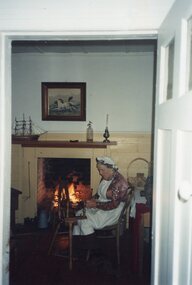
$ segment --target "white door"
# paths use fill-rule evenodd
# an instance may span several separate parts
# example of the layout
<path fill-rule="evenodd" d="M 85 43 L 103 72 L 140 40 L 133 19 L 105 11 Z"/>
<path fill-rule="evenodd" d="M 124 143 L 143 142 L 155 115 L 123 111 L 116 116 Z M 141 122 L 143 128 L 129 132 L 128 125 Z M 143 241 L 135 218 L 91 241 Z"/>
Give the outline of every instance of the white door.
<path fill-rule="evenodd" d="M 159 30 L 158 47 L 157 80 L 157 93 L 155 115 L 155 139 L 154 162 L 154 185 L 153 208 L 152 235 L 152 265 L 151 284 L 162 285 L 188 285 L 192 284 L 192 4 L 191 0 L 184 0 L 180 1 L 176 1 L 174 6 Z"/>

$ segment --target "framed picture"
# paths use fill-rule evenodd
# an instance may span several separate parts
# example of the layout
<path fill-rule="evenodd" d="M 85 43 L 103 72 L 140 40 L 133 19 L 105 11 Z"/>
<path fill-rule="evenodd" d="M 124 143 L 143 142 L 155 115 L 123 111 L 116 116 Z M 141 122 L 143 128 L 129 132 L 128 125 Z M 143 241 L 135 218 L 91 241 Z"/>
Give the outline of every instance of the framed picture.
<path fill-rule="evenodd" d="M 59 83 L 51 82 L 42 82 L 42 120 L 59 121 L 86 121 L 86 83 L 81 83 L 77 82 L 73 83 L 67 83 L 57 82 Z"/>

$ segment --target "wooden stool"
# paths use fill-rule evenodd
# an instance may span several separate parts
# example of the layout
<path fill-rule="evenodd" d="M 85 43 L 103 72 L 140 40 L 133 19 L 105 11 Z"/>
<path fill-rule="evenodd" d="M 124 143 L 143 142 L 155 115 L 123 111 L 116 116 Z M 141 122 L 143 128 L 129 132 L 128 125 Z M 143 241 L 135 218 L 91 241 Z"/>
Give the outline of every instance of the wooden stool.
<path fill-rule="evenodd" d="M 73 225 L 76 224 L 79 219 L 86 219 L 86 217 L 82 216 L 76 217 L 66 217 L 64 221 L 58 223 L 58 224 L 55 231 L 48 251 L 48 255 L 50 255 L 54 244 L 55 240 L 60 228 L 60 225 L 63 223 L 67 224 L 69 227 L 68 235 L 69 241 L 69 269 L 72 270 L 73 253 L 72 238 L 73 237 L 72 233 L 73 229 Z"/>
<path fill-rule="evenodd" d="M 77 223 L 78 218 L 76 217 L 69 217 L 65 219 L 65 221 L 69 226 L 69 269 L 72 270 L 72 265 L 73 255 L 72 238 L 72 234 L 73 226 L 76 222 Z"/>

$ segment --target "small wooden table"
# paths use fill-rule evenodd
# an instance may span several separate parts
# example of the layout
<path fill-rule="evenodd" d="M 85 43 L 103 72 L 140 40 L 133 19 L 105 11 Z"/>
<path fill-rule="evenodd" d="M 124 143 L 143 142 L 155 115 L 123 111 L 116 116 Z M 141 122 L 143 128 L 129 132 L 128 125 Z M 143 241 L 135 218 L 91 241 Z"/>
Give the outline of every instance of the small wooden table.
<path fill-rule="evenodd" d="M 19 203 L 18 199 L 19 201 L 19 195 L 23 193 L 17 189 L 13 188 L 11 188 L 11 230 L 14 230 L 15 228 L 15 212 L 18 208 Z"/>
<path fill-rule="evenodd" d="M 146 226 L 143 219 L 147 217 L 142 215 L 146 213 L 150 213 L 150 208 L 144 204 L 139 203 L 141 204 L 136 204 L 136 215 L 134 219 L 133 217 L 132 224 L 132 244 L 133 252 L 132 269 L 134 273 L 140 273 L 142 272 L 143 260 L 143 239 L 144 229 Z"/>
<path fill-rule="evenodd" d="M 139 272 L 141 276 L 143 273 L 143 265 L 144 259 L 143 261 L 144 255 L 144 229 L 146 228 L 150 229 L 151 225 L 151 216 L 150 212 L 146 212 L 141 214 L 141 218 L 139 228 Z"/>

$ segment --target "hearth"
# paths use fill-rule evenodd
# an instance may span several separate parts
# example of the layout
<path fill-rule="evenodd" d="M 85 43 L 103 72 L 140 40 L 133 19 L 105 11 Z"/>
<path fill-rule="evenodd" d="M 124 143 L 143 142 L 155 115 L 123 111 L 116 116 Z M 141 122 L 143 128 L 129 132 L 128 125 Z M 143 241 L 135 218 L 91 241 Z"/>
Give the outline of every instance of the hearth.
<path fill-rule="evenodd" d="M 83 202 L 91 197 L 92 193 L 90 186 L 90 167 L 91 163 L 90 159 L 78 158 L 38 158 L 38 178 L 37 201 L 37 210 L 38 214 L 43 211 L 49 216 L 54 213 L 58 211 L 58 207 L 62 206 L 65 210 L 64 214 L 67 216 L 74 214 L 74 209 L 78 208 L 81 204 L 82 207 Z"/>

